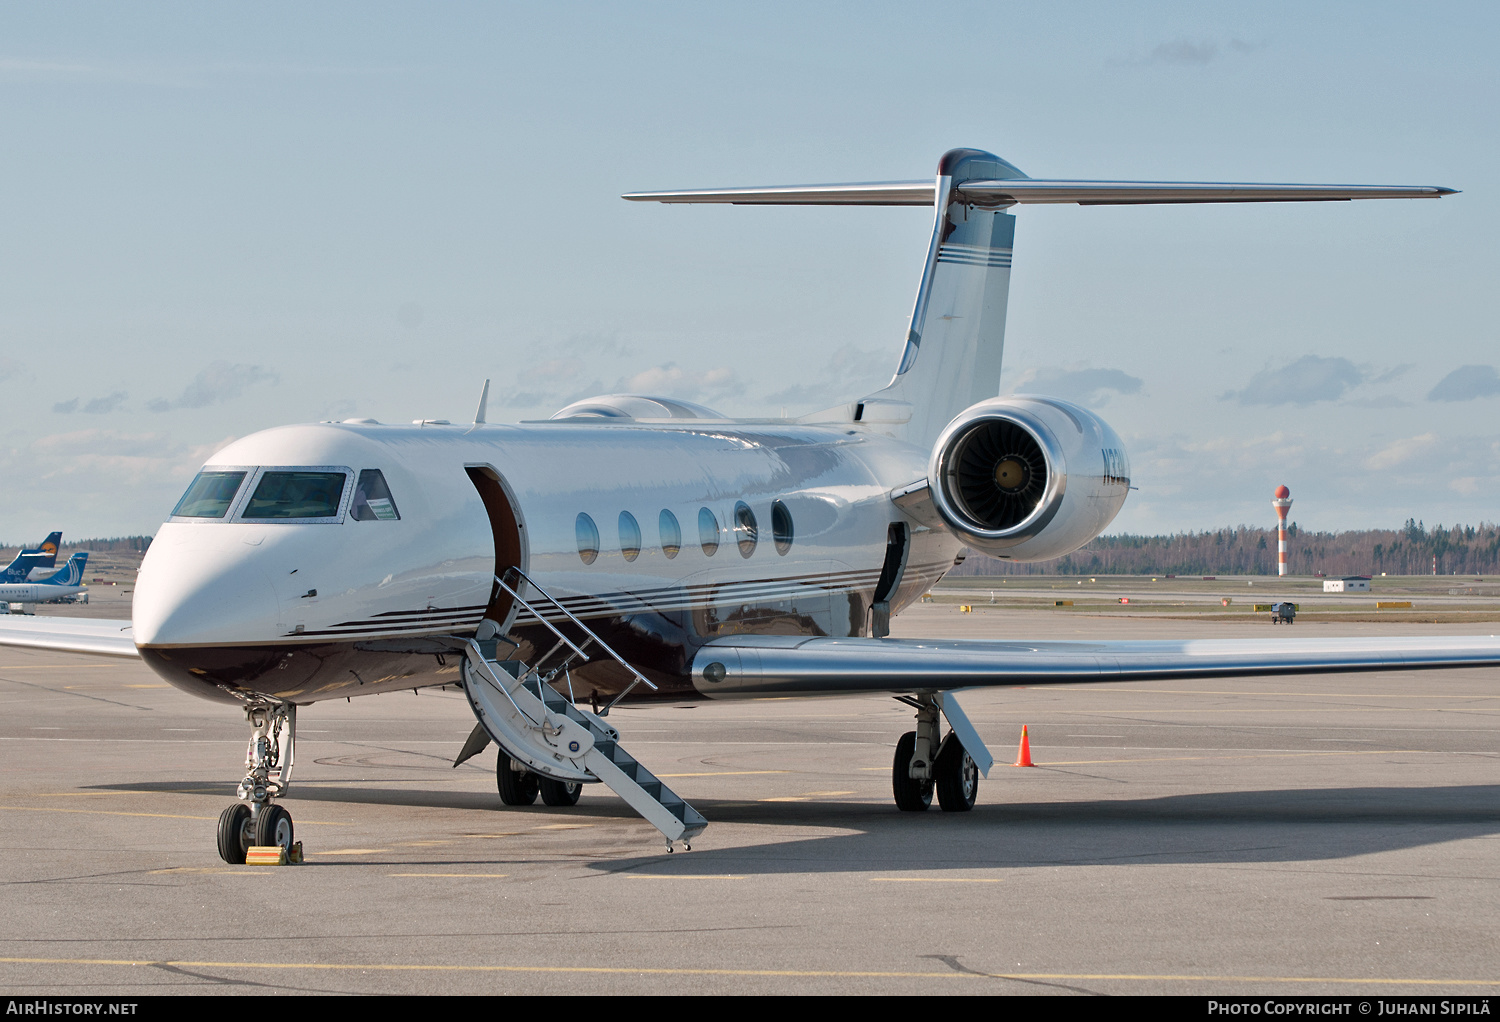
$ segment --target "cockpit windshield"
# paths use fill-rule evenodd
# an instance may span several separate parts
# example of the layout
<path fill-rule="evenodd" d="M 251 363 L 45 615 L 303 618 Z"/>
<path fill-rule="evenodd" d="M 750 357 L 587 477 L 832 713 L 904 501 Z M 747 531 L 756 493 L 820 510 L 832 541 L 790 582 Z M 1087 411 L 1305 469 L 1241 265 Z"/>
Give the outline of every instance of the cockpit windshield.
<path fill-rule="evenodd" d="M 173 516 L 197 518 L 223 518 L 228 511 L 247 473 L 243 471 L 203 471 L 198 474 L 173 512 Z"/>
<path fill-rule="evenodd" d="M 338 516 L 347 477 L 344 472 L 310 471 L 265 471 L 239 518 L 246 519 L 311 519 L 334 518 Z"/>

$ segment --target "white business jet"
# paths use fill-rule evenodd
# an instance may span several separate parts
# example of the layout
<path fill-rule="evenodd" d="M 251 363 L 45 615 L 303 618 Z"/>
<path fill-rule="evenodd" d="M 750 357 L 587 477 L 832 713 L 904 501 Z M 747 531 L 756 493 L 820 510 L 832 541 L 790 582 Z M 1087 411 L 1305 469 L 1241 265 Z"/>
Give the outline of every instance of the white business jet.
<path fill-rule="evenodd" d="M 183 691 L 242 706 L 253 729 L 238 800 L 222 813 L 217 841 L 223 859 L 243 862 L 249 843 L 291 845 L 293 822 L 278 801 L 291 777 L 297 707 L 320 700 L 458 683 L 479 720 L 459 760 L 496 742 L 498 792 L 506 804 L 574 804 L 584 783 L 605 782 L 673 842 L 690 843 L 707 821 L 624 750 L 606 715 L 619 700 L 888 693 L 916 709 L 916 727 L 897 741 L 891 780 L 899 809 L 968 811 L 992 761 L 954 694 L 972 687 L 1500 664 L 1500 638 L 1053 642 L 889 639 L 889 619 L 925 592 L 971 549 L 1018 561 L 1048 560 L 1075 550 L 1107 528 L 1128 495 L 1130 467 L 1119 436 L 1094 413 L 1066 401 L 1037 397 L 997 398 L 1015 220 L 1008 208 L 1029 203 L 1117 204 L 1439 198 L 1450 188 L 1033 180 L 996 155 L 962 148 L 943 155 L 933 180 L 894 183 L 636 193 L 630 201 L 933 206 L 936 221 L 898 369 L 885 389 L 797 420 L 733 420 L 701 406 L 651 396 L 607 395 L 561 408 L 548 422 L 486 423 L 487 382 L 473 425 L 426 420 L 394 426 L 366 419 L 272 428 L 230 444 L 205 465 L 156 536 L 139 574 L 131 622 L 0 622 L 0 643 L 136 657 Z"/>

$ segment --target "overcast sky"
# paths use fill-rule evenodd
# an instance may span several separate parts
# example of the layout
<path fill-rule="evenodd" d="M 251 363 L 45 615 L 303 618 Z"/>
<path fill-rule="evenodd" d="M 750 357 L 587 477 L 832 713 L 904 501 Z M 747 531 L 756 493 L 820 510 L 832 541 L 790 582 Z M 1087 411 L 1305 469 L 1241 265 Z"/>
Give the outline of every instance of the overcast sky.
<path fill-rule="evenodd" d="M 0 542 L 154 532 L 204 458 L 231 439 L 275 424 L 355 416 L 471 418 L 483 378 L 494 378 L 490 419 L 544 417 L 573 398 L 617 389 L 674 395 L 746 415 L 808 412 L 881 386 L 895 367 L 931 225 L 924 209 L 669 207 L 621 202 L 628 189 L 926 178 L 947 147 L 989 148 L 1036 177 L 1437 184 L 1464 190 L 1441 201 L 1135 208 L 1030 207 L 1019 210 L 1003 388 L 1057 393 L 1098 409 L 1127 441 L 1138 487 L 1110 531 L 1150 532 L 1272 522 L 1271 490 L 1290 485 L 1296 521 L 1315 530 L 1500 519 L 1500 346 L 1493 307 L 1500 273 L 1499 8 L 1492 4 L 1306 4 L 378 4 L 353 4 L 0 4 Z"/>

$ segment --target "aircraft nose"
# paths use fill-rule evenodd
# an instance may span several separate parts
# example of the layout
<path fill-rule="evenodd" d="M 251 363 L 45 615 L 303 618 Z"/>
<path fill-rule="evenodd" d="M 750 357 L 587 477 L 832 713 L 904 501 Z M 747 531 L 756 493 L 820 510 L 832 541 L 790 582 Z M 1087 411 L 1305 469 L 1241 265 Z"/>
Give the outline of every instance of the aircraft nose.
<path fill-rule="evenodd" d="M 271 582 L 254 560 L 255 547 L 247 545 L 231 528 L 165 524 L 147 553 L 133 596 L 133 635 L 138 646 L 176 646 L 233 645 L 272 639 L 276 634 L 278 603 Z"/>

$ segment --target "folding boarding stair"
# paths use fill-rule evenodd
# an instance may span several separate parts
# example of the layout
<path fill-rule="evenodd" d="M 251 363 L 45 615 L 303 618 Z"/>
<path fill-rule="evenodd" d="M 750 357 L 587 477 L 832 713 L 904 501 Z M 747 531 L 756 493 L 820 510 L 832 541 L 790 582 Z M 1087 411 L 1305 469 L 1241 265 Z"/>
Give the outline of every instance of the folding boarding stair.
<path fill-rule="evenodd" d="M 513 568 L 496 581 L 527 611 L 551 631 L 558 641 L 532 665 L 496 655 L 499 645 L 516 645 L 505 638 L 466 639 L 462 675 L 465 692 L 479 723 L 459 758 L 459 763 L 481 750 L 490 738 L 520 767 L 559 781 L 605 783 L 666 837 L 669 852 L 676 841 L 688 843 L 706 828 L 707 820 L 620 746 L 618 731 L 602 719 L 605 713 L 638 684 L 656 687 L 519 569 Z M 597 714 L 581 709 L 551 686 L 553 681 L 565 679 L 571 696 L 571 667 L 589 661 L 589 647 L 615 660 L 635 677 L 631 684 Z M 533 589 L 555 617 L 567 618 L 582 634 L 583 642 L 576 644 L 546 618 L 542 610 L 523 598 L 519 589 Z M 505 579 L 515 578 L 514 589 Z"/>

